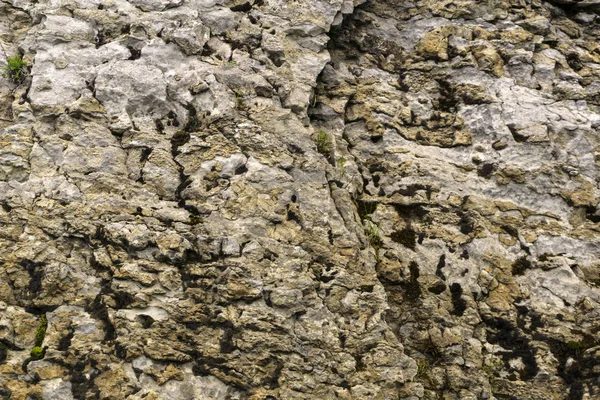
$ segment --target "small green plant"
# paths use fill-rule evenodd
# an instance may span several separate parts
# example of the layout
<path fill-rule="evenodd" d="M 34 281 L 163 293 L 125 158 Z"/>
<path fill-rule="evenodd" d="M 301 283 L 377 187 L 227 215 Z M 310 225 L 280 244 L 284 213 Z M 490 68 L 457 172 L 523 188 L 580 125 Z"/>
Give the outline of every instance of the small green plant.
<path fill-rule="evenodd" d="M 30 353 L 31 357 L 35 359 L 39 359 L 43 358 L 44 351 L 42 347 L 38 346 L 35 346 L 31 351 Z"/>
<path fill-rule="evenodd" d="M 234 90 L 235 98 L 235 108 L 237 109 L 241 109 L 243 105 L 244 94 L 241 90 L 237 89 Z"/>
<path fill-rule="evenodd" d="M 431 367 L 428 362 L 427 360 L 418 360 L 417 363 L 417 373 L 416 377 L 429 384 L 428 385 L 428 386 L 433 387 L 435 386 L 435 381 L 434 381 L 432 376 L 431 375 Z"/>
<path fill-rule="evenodd" d="M 375 251 L 376 258 L 379 263 L 380 260 L 380 256 L 379 252 L 383 244 L 380 233 L 379 227 L 375 223 L 370 220 L 366 220 L 364 226 L 365 234 L 367 237 L 368 243 L 372 246 Z"/>
<path fill-rule="evenodd" d="M 15 83 L 20 83 L 25 79 L 27 72 L 26 70 L 27 64 L 19 55 L 14 55 L 16 56 L 6 58 L 7 65 L 3 70 L 3 76 L 11 81 Z"/>
<path fill-rule="evenodd" d="M 427 371 L 428 365 L 427 361 L 425 360 L 419 360 L 417 363 L 417 377 L 421 377 L 425 375 Z"/>
<path fill-rule="evenodd" d="M 344 157 L 342 155 L 338 160 L 336 164 L 337 164 L 337 168 L 338 180 L 340 180 L 344 177 L 345 173 L 345 165 L 346 161 Z"/>
<path fill-rule="evenodd" d="M 357 210 L 357 212 L 360 218 L 361 222 L 363 222 L 367 220 L 371 221 L 371 215 L 376 211 L 378 204 L 377 202 L 360 200 L 360 199 L 353 200 Z"/>
<path fill-rule="evenodd" d="M 436 400 L 439 398 L 435 391 L 427 390 L 424 393 L 424 398 L 427 400 Z"/>
<path fill-rule="evenodd" d="M 200 216 L 192 215 L 189 218 L 189 224 L 192 225 L 197 225 L 203 223 L 203 219 Z"/>
<path fill-rule="evenodd" d="M 580 357 L 586 350 L 597 345 L 597 342 L 588 340 L 586 341 L 581 342 L 575 341 L 570 341 L 567 343 L 567 347 L 574 353 L 576 357 Z"/>
<path fill-rule="evenodd" d="M 379 251 L 383 245 L 383 241 L 381 237 L 379 227 L 372 219 L 372 215 L 376 210 L 377 206 L 377 202 L 368 202 L 356 199 L 355 198 L 354 202 L 358 214 L 362 223 L 367 240 L 369 245 L 372 246 L 375 251 L 377 261 L 380 261 Z"/>
<path fill-rule="evenodd" d="M 369 220 L 365 222 L 365 233 L 370 244 L 375 248 L 380 248 L 383 243 L 380 234 L 379 227 L 373 222 Z"/>
<path fill-rule="evenodd" d="M 45 315 L 42 315 L 36 331 L 35 344 L 37 346 L 41 346 L 45 337 L 46 332 L 48 323 L 47 319 Z"/>
<path fill-rule="evenodd" d="M 40 321 L 36 330 L 35 341 L 35 345 L 30 353 L 32 358 L 39 359 L 43 358 L 44 352 L 43 348 L 41 347 L 44 340 L 48 324 L 46 316 L 42 314 Z"/>
<path fill-rule="evenodd" d="M 490 378 L 494 378 L 499 371 L 500 371 L 504 364 L 502 360 L 499 357 L 493 356 L 483 365 L 483 370 Z"/>
<path fill-rule="evenodd" d="M 322 130 L 320 130 L 318 134 L 316 139 L 317 149 L 318 152 L 326 156 L 329 156 L 331 152 L 332 146 L 330 135 Z"/>

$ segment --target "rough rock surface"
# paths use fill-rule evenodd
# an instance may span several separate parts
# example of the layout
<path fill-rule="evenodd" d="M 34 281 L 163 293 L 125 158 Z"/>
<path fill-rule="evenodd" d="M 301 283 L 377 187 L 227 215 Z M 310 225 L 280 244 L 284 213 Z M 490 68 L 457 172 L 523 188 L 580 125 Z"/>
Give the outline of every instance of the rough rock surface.
<path fill-rule="evenodd" d="M 598 1 L 486 0 L 303 0 L 1 0 L 0 5 L 0 68 L 7 57 L 20 53 L 30 66 L 27 80 L 19 85 L 0 79 L 0 393 L 3 399 L 537 399 L 600 399 L 600 135 L 600 19 L 595 12 Z"/>

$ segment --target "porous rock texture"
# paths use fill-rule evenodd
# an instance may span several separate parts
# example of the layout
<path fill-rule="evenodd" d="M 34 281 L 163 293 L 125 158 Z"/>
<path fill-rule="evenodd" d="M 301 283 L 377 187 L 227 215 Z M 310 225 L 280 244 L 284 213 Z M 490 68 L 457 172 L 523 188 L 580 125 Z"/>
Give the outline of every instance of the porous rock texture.
<path fill-rule="evenodd" d="M 3 399 L 413 399 L 600 399 L 600 210 L 599 206 L 600 126 L 600 1 L 484 0 L 0 0 L 0 67 L 13 54 L 21 54 L 30 67 L 27 79 L 19 84 L 0 79 L 0 394 Z"/>

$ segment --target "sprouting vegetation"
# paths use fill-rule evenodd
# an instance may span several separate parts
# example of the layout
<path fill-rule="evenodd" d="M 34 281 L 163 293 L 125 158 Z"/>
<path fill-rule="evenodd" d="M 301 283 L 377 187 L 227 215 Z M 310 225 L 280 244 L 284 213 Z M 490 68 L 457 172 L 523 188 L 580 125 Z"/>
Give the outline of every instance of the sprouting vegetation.
<path fill-rule="evenodd" d="M 365 233 L 370 245 L 374 248 L 376 252 L 380 249 L 383 243 L 380 233 L 379 227 L 375 223 L 368 219 L 365 223 Z"/>
<path fill-rule="evenodd" d="M 376 210 L 377 206 L 377 202 L 368 202 L 356 199 L 354 202 L 359 216 L 363 225 L 365 234 L 369 244 L 375 250 L 377 261 L 380 261 L 379 251 L 383 245 L 383 241 L 381 237 L 379 226 L 373 221 L 371 216 Z"/>
<path fill-rule="evenodd" d="M 340 180 L 344 177 L 345 173 L 345 165 L 346 161 L 344 157 L 342 155 L 338 160 L 336 164 L 337 170 L 336 168 L 337 175 L 337 179 Z"/>
<path fill-rule="evenodd" d="M 203 222 L 203 219 L 199 216 L 194 215 L 190 215 L 189 220 L 189 224 L 192 225 L 197 225 Z"/>
<path fill-rule="evenodd" d="M 317 150 L 320 153 L 326 156 L 329 156 L 331 152 L 332 148 L 332 144 L 330 135 L 322 130 L 320 130 L 316 138 Z"/>
<path fill-rule="evenodd" d="M 433 387 L 435 386 L 435 382 L 431 374 L 431 367 L 429 364 L 427 360 L 418 360 L 417 363 L 417 378 L 420 379 L 428 384 L 428 386 Z"/>
<path fill-rule="evenodd" d="M 368 219 L 370 220 L 371 216 L 377 209 L 378 203 L 373 201 L 364 201 L 358 199 L 354 201 L 356 206 L 357 211 L 362 222 Z"/>
<path fill-rule="evenodd" d="M 40 322 L 36 331 L 35 344 L 37 346 L 41 346 L 45 337 L 46 332 L 48 323 L 47 319 L 45 315 L 41 315 Z"/>
<path fill-rule="evenodd" d="M 34 346 L 30 353 L 31 357 L 35 359 L 39 359 L 43 358 L 43 354 L 44 352 L 43 348 L 39 346 Z"/>
<path fill-rule="evenodd" d="M 501 359 L 495 356 L 493 356 L 486 362 L 485 362 L 483 366 L 483 370 L 488 376 L 493 377 L 501 370 L 504 364 Z"/>
<path fill-rule="evenodd" d="M 234 91 L 235 97 L 235 108 L 237 109 L 241 109 L 243 106 L 244 93 L 240 90 L 239 89 L 235 89 Z"/>
<path fill-rule="evenodd" d="M 35 342 L 35 346 L 33 348 L 30 353 L 32 358 L 39 359 L 43 358 L 44 352 L 42 346 L 45 336 L 48 324 L 46 316 L 42 314 L 40 321 L 36 330 Z"/>
<path fill-rule="evenodd" d="M 426 360 L 419 360 L 417 363 L 417 377 L 421 377 L 427 372 L 428 364 Z"/>
<path fill-rule="evenodd" d="M 4 77 L 8 79 L 14 83 L 21 83 L 25 78 L 27 74 L 27 63 L 18 55 L 14 55 L 16 56 L 6 58 L 7 65 L 3 68 L 2 72 Z"/>
<path fill-rule="evenodd" d="M 581 342 L 575 341 L 570 341 L 567 343 L 567 347 L 578 357 L 579 357 L 588 349 L 597 345 L 597 341 L 592 341 L 589 340 Z"/>

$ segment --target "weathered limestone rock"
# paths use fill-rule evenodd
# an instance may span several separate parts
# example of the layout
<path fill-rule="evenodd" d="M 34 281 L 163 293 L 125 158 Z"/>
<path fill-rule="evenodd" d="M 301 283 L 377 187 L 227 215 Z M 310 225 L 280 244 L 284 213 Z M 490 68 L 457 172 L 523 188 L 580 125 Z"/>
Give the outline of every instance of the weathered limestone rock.
<path fill-rule="evenodd" d="M 61 2 L 9 0 L 0 3 L 0 68 L 8 57 L 19 53 L 27 63 L 27 77 L 21 84 L 0 78 L 0 394 L 6 399 L 433 399 L 594 399 L 600 395 L 599 189 L 600 69 L 596 1 L 354 0 L 259 1 L 225 0 L 66 0 Z"/>
<path fill-rule="evenodd" d="M 333 39 L 332 64 L 322 74 L 312 117 L 314 128 L 330 132 L 336 144 L 331 163 L 343 167 L 339 183 L 355 193 L 366 234 L 377 255 L 378 276 L 387 291 L 390 308 L 385 318 L 404 346 L 404 351 L 419 362 L 416 380 L 423 385 L 425 399 L 443 391 L 443 398 L 595 398 L 600 387 L 591 375 L 593 363 L 583 355 L 596 345 L 597 322 L 595 311 L 582 319 L 580 309 L 598 310 L 598 290 L 594 281 L 599 239 L 595 213 L 598 203 L 598 173 L 595 153 L 598 121 L 597 102 L 587 95 L 599 79 L 596 74 L 581 78 L 583 66 L 573 61 L 581 43 L 595 40 L 596 31 L 574 33 L 573 24 L 560 9 L 538 3 L 518 10 L 503 2 L 490 2 L 485 6 L 462 1 L 454 15 L 446 7 L 428 16 L 434 2 L 423 1 L 410 5 L 375 2 L 365 4 Z M 357 174 L 364 184 L 356 189 L 352 184 Z"/>

